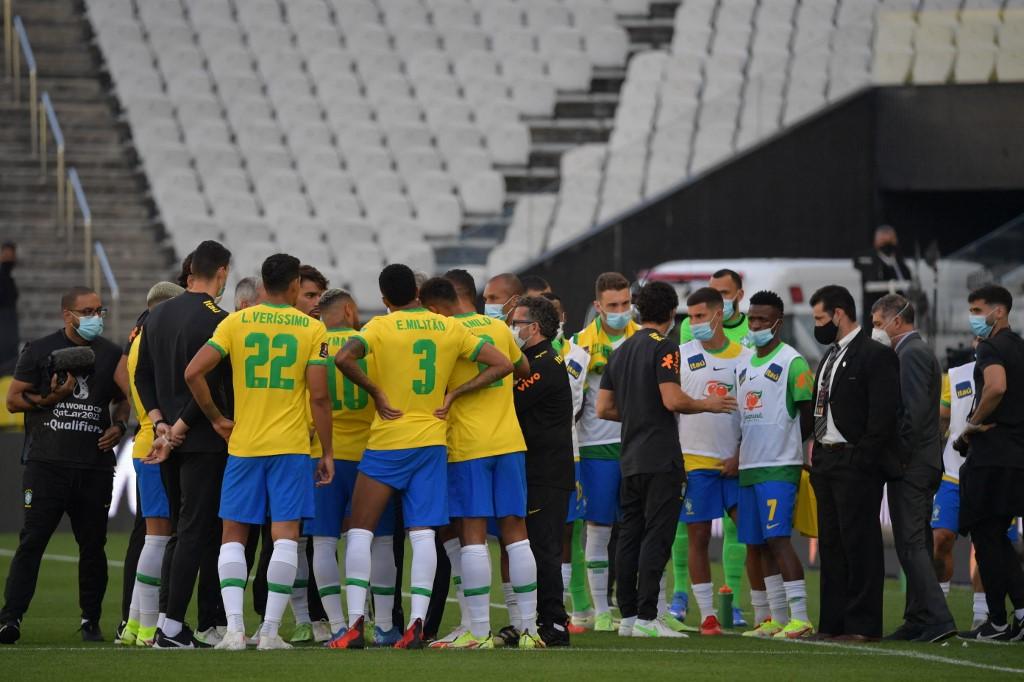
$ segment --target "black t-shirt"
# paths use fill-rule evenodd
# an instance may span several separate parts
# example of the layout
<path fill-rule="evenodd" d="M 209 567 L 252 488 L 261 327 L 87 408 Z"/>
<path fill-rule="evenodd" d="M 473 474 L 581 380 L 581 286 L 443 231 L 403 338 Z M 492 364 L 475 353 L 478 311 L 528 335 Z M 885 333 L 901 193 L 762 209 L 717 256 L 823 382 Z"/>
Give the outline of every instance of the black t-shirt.
<path fill-rule="evenodd" d="M 195 402 L 184 378 L 185 369 L 196 353 L 212 336 L 217 326 L 227 315 L 207 293 L 186 292 L 156 306 L 147 317 L 139 351 L 139 358 L 134 379 L 142 403 L 147 412 L 159 408 L 165 420 L 172 424 L 180 417 L 189 427 L 184 442 L 176 451 L 183 452 L 223 452 L 228 445 L 214 430 Z M 213 400 L 224 415 L 230 417 L 233 403 L 230 362 L 226 359 L 206 376 Z"/>
<path fill-rule="evenodd" d="M 654 329 L 643 328 L 628 339 L 616 350 L 602 378 L 600 388 L 613 391 L 622 422 L 620 466 L 623 476 L 676 471 L 682 467 L 676 415 L 664 407 L 659 387 L 663 383 L 680 384 L 679 347 Z"/>
<path fill-rule="evenodd" d="M 573 414 L 571 388 L 563 361 L 547 340 L 525 350 L 531 369 L 531 376 L 516 383 L 514 397 L 516 411 L 527 447 L 526 458 L 527 484 L 547 486 L 567 490 L 574 489 L 572 428 Z"/>
<path fill-rule="evenodd" d="M 76 387 L 71 396 L 51 407 L 25 412 L 25 429 L 26 433 L 23 455 L 24 460 L 54 463 L 74 468 L 109 469 L 116 465 L 113 450 L 101 451 L 98 446 L 99 438 L 110 425 L 110 402 L 125 399 L 113 378 L 121 355 L 119 347 L 103 337 L 98 337 L 88 344 L 95 354 L 95 365 L 91 372 L 76 376 Z M 51 377 L 48 367 L 50 354 L 54 351 L 79 346 L 68 339 L 63 329 L 27 345 L 22 352 L 15 370 L 14 379 L 32 384 L 32 391 L 45 397 L 50 393 Z"/>
<path fill-rule="evenodd" d="M 1024 468 L 1024 339 L 1014 332 L 1007 329 L 979 343 L 976 352 L 977 360 L 974 375 L 977 400 L 982 394 L 984 387 L 984 369 L 997 364 L 1005 369 L 1007 387 L 1002 399 L 991 415 L 985 420 L 985 424 L 996 424 L 995 428 L 983 433 L 971 434 L 968 464 L 975 466 L 998 466 Z"/>

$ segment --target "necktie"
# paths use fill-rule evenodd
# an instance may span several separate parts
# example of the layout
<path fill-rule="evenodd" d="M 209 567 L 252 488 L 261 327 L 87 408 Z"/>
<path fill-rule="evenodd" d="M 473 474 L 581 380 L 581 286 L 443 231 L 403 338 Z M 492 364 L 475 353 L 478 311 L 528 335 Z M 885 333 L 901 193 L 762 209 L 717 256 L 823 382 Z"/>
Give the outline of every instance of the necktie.
<path fill-rule="evenodd" d="M 821 443 L 827 431 L 827 418 L 830 387 L 834 366 L 839 354 L 839 344 L 831 344 L 829 354 L 819 381 L 819 387 L 816 399 L 814 429 L 815 440 Z"/>

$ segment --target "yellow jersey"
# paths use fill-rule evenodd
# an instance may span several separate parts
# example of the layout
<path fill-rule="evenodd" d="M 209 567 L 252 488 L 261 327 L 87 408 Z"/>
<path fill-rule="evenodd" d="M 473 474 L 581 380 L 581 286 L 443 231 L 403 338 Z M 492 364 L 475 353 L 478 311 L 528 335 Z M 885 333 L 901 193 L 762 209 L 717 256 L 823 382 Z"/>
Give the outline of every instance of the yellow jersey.
<path fill-rule="evenodd" d="M 360 460 L 369 440 L 370 430 L 376 411 L 373 399 L 360 387 L 349 380 L 334 366 L 332 361 L 328 367 L 328 385 L 332 406 L 334 459 L 356 461 Z M 355 330 L 348 328 L 328 329 L 329 357 L 333 358 L 348 340 L 357 334 Z M 361 368 L 373 381 L 377 382 L 377 374 L 371 355 L 357 361 Z"/>
<path fill-rule="evenodd" d="M 232 456 L 249 457 L 310 453 L 309 410 L 306 371 L 307 365 L 327 365 L 328 346 L 324 324 L 288 305 L 263 303 L 231 314 L 219 324 L 208 344 L 224 357 L 231 357 L 235 407 L 235 426 L 228 444 L 228 451 Z"/>
<path fill-rule="evenodd" d="M 454 402 L 448 416 L 447 440 L 449 462 L 456 462 L 525 451 L 526 447 L 516 414 L 513 396 L 513 381 L 511 377 L 505 377 L 480 390 L 463 396 Z M 503 321 L 474 313 L 453 316 L 474 336 L 493 345 L 516 365 L 522 357 L 522 351 L 516 346 L 511 330 Z M 480 364 L 459 358 L 449 381 L 449 389 L 454 389 L 472 379 L 482 370 Z"/>
<path fill-rule="evenodd" d="M 139 429 L 134 440 L 132 452 L 132 457 L 136 459 L 144 458 L 149 454 L 155 439 L 152 423 L 142 403 L 135 384 L 135 374 L 138 363 L 139 353 L 141 342 L 142 329 L 140 329 L 129 342 L 129 350 L 127 358 L 127 369 L 129 378 L 130 396 L 132 406 L 136 413 L 139 425 Z"/>
<path fill-rule="evenodd" d="M 403 413 L 399 419 L 383 420 L 375 413 L 367 449 L 378 450 L 398 450 L 446 444 L 446 421 L 437 419 L 434 412 L 442 406 L 446 390 L 457 359 L 461 357 L 474 362 L 485 342 L 472 335 L 467 328 L 456 321 L 421 308 L 413 308 L 393 312 L 373 319 L 353 338 L 361 341 L 375 366 L 378 377 L 376 383 L 382 390 L 393 407 Z"/>

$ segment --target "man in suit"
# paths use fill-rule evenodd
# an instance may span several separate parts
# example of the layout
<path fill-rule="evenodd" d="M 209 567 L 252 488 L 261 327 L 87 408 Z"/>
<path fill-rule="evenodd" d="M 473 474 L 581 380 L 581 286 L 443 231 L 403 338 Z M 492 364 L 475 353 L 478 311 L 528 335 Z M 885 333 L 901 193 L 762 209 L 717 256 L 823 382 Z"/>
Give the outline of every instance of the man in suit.
<path fill-rule="evenodd" d="M 876 301 L 872 307 L 873 339 L 894 349 L 898 355 L 901 404 L 898 431 L 899 458 L 903 469 L 903 476 L 888 482 L 888 503 L 897 553 L 907 580 L 906 601 L 903 624 L 884 639 L 892 641 L 912 641 L 939 642 L 956 634 L 956 627 L 941 590 L 932 563 L 932 539 L 930 523 L 932 501 L 941 481 L 943 466 L 939 414 L 935 406 L 940 399 L 942 372 L 934 355 L 915 328 L 915 309 L 907 299 L 898 294 L 889 294 Z"/>
<path fill-rule="evenodd" d="M 861 272 L 863 283 L 864 325 L 870 327 L 872 323 L 871 311 L 875 302 L 888 293 L 896 293 L 905 294 L 909 291 L 912 278 L 912 273 L 900 252 L 897 231 L 890 225 L 881 225 L 875 229 L 872 249 L 855 257 L 853 261 L 854 267 Z"/>
<path fill-rule="evenodd" d="M 884 562 L 879 512 L 885 478 L 900 471 L 894 452 L 899 404 L 899 367 L 894 351 L 868 338 L 857 323 L 856 305 L 850 292 L 841 286 L 831 285 L 819 289 L 810 299 L 815 325 L 815 339 L 828 347 L 815 379 L 814 434 L 811 479 L 818 502 L 819 546 L 821 563 L 819 639 L 845 641 L 878 641 L 882 633 Z"/>

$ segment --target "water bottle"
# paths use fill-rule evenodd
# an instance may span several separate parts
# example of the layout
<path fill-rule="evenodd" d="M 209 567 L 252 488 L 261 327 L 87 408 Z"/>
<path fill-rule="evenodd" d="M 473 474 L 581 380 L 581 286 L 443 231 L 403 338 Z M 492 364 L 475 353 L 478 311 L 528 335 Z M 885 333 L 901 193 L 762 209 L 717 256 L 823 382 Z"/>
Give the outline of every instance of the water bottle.
<path fill-rule="evenodd" d="M 723 585 L 719 591 L 719 604 L 718 617 L 721 627 L 726 628 L 734 628 L 733 617 L 733 600 L 734 596 L 731 588 L 727 585 Z"/>

